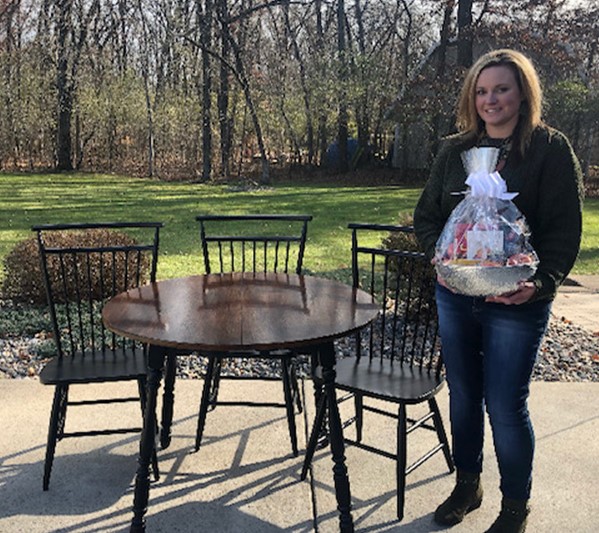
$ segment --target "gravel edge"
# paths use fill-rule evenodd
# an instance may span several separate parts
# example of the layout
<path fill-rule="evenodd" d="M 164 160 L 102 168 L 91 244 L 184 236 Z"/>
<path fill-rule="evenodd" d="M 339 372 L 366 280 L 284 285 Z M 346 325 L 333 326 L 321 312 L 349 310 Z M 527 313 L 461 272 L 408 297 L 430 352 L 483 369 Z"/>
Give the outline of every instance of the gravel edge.
<path fill-rule="evenodd" d="M 558 318 L 552 315 L 550 319 L 547 332 L 541 346 L 532 377 L 533 381 L 586 382 L 599 382 L 599 334 L 578 326 L 565 319 Z M 32 337 L 16 337 L 0 338 L 0 379 L 37 379 L 40 371 L 48 359 L 37 355 L 40 344 L 45 342 L 45 335 L 39 334 Z M 226 368 L 224 373 L 258 377 L 274 377 L 279 375 L 278 363 L 273 361 L 246 359 L 233 359 Z M 182 379 L 201 379 L 205 370 L 205 360 L 201 357 L 180 357 L 178 361 L 178 377 Z M 300 360 L 300 370 L 305 375 L 309 374 L 309 366 L 307 360 Z M 339 341 L 339 349 L 343 351 L 343 341 Z"/>

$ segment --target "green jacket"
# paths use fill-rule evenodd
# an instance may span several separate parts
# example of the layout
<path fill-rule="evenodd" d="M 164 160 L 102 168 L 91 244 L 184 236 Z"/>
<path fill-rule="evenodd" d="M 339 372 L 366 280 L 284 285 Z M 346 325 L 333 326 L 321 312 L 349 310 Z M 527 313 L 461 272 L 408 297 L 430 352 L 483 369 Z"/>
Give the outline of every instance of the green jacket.
<path fill-rule="evenodd" d="M 545 127 L 538 127 L 533 133 L 530 145 L 523 159 L 512 151 L 499 175 L 506 181 L 508 191 L 519 193 L 513 201 L 526 218 L 531 229 L 531 243 L 539 258 L 539 265 L 533 280 L 538 288 L 534 299 L 553 299 L 558 288 L 573 266 L 579 250 L 582 228 L 582 204 L 583 192 L 581 167 L 568 140 L 561 132 Z M 467 176 L 460 157 L 461 152 L 471 147 L 473 142 L 465 141 L 462 136 L 454 136 L 445 140 L 434 162 L 430 177 L 424 189 L 414 212 L 414 224 L 417 237 L 429 257 L 433 257 L 436 242 L 450 214 L 464 196 L 450 193 L 465 191 Z"/>

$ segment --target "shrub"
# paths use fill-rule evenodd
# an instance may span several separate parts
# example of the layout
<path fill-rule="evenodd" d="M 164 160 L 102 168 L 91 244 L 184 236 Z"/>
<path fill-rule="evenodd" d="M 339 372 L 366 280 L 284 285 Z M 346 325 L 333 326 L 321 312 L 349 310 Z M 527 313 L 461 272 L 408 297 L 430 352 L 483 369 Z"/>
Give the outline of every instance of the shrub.
<path fill-rule="evenodd" d="M 423 251 L 414 233 L 412 232 L 391 232 L 383 241 L 383 246 L 388 249 L 393 250 L 400 250 L 416 252 L 421 252 Z M 423 261 L 415 266 L 412 274 L 415 279 L 421 279 L 421 276 L 430 279 L 431 283 L 424 288 L 423 296 L 425 300 L 434 299 L 434 281 L 436 278 L 435 268 L 427 261 Z M 398 278 L 410 275 L 408 264 L 396 262 L 390 265 L 390 271 L 394 273 Z M 410 214 L 400 213 L 398 220 L 397 225 L 408 227 L 413 227 L 413 216 Z"/>
<path fill-rule="evenodd" d="M 39 251 L 37 237 L 33 236 L 18 243 L 6 257 L 4 261 L 5 276 L 2 289 L 4 297 L 18 301 L 39 304 L 46 303 L 46 292 Z M 124 254 L 116 254 L 114 266 L 111 254 L 103 254 L 91 254 L 89 262 L 89 280 L 88 276 L 88 266 L 82 254 L 77 254 L 76 260 L 65 261 L 62 267 L 57 256 L 48 256 L 48 268 L 50 280 L 54 287 L 60 287 L 60 268 L 65 268 L 69 279 L 73 279 L 78 275 L 80 287 L 89 288 L 94 299 L 101 299 L 107 292 L 106 272 L 114 269 L 117 280 L 123 280 L 126 272 L 134 272 L 138 258 L 133 253 L 126 261 Z M 127 246 L 136 244 L 135 239 L 124 233 L 103 228 L 83 231 L 64 231 L 48 232 L 43 235 L 46 245 L 52 247 L 73 247 Z M 150 263 L 148 257 L 141 256 L 142 283 L 146 281 Z M 69 294 L 69 299 L 74 298 L 75 294 Z M 131 279 L 129 286 L 133 283 Z"/>
<path fill-rule="evenodd" d="M 414 233 L 412 232 L 392 232 L 383 241 L 383 246 L 388 249 L 393 249 L 411 251 L 422 251 Z M 413 226 L 413 216 L 410 214 L 400 213 L 396 224 L 400 226 L 411 227 Z"/>
<path fill-rule="evenodd" d="M 26 336 L 32 337 L 40 332 L 52 330 L 52 324 L 50 315 L 46 306 L 32 306 L 9 300 L 0 300 L 0 333 L 3 338 L 9 337 Z"/>

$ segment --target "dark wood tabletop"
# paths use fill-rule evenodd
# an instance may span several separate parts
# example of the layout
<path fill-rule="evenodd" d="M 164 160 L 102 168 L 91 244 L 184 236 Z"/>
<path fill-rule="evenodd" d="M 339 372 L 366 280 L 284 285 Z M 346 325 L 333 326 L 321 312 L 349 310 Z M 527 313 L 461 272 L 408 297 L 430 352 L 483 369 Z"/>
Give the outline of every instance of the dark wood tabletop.
<path fill-rule="evenodd" d="M 287 274 L 261 273 L 231 273 L 194 276 L 165 280 L 133 289 L 119 295 L 107 303 L 103 311 L 103 320 L 108 329 L 118 334 L 152 344 L 181 349 L 215 351 L 290 348 L 326 342 L 348 334 L 362 327 L 373 319 L 378 309 L 367 293 L 336 281 L 316 277 Z"/>
<path fill-rule="evenodd" d="M 106 303 L 102 315 L 105 326 L 114 333 L 149 344 L 146 403 L 134 495 L 133 514 L 130 531 L 136 533 L 145 531 L 145 520 L 150 490 L 149 469 L 152 456 L 155 452 L 157 394 L 164 368 L 165 356 L 172 368 L 176 356 L 190 351 L 223 352 L 273 350 L 287 348 L 308 348 L 322 369 L 322 393 L 318 402 L 327 403 L 329 439 L 334 465 L 333 472 L 339 515 L 340 532 L 354 532 L 351 510 L 351 498 L 344 453 L 343 435 L 335 391 L 335 351 L 333 341 L 363 328 L 376 318 L 379 308 L 368 293 L 336 281 L 310 276 L 268 273 L 230 273 L 193 276 L 159 281 L 120 294 Z M 169 427 L 172 419 L 172 385 L 166 384 L 163 406 L 163 426 Z M 313 428 L 313 439 L 319 428 Z"/>

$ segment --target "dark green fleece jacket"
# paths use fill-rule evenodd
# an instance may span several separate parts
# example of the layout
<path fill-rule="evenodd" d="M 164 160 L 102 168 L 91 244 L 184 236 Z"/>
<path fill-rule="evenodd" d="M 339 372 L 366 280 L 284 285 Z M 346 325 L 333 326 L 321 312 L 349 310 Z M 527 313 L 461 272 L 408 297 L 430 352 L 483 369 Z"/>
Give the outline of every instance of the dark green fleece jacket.
<path fill-rule="evenodd" d="M 512 150 L 500 174 L 506 182 L 508 191 L 519 193 L 513 201 L 526 218 L 531 229 L 531 243 L 539 258 L 539 267 L 533 279 L 538 289 L 533 300 L 554 298 L 557 289 L 572 268 L 579 250 L 582 227 L 582 175 L 579 163 L 567 138 L 561 133 L 550 128 L 538 127 L 533 133 L 530 145 L 523 159 Z M 428 256 L 432 258 L 436 242 L 451 212 L 462 199 L 463 195 L 450 194 L 466 190 L 465 180 L 467 176 L 461 160 L 461 152 L 471 147 L 473 143 L 458 135 L 445 140 L 434 162 L 430 177 L 423 191 L 414 213 L 414 224 L 417 237 Z"/>

